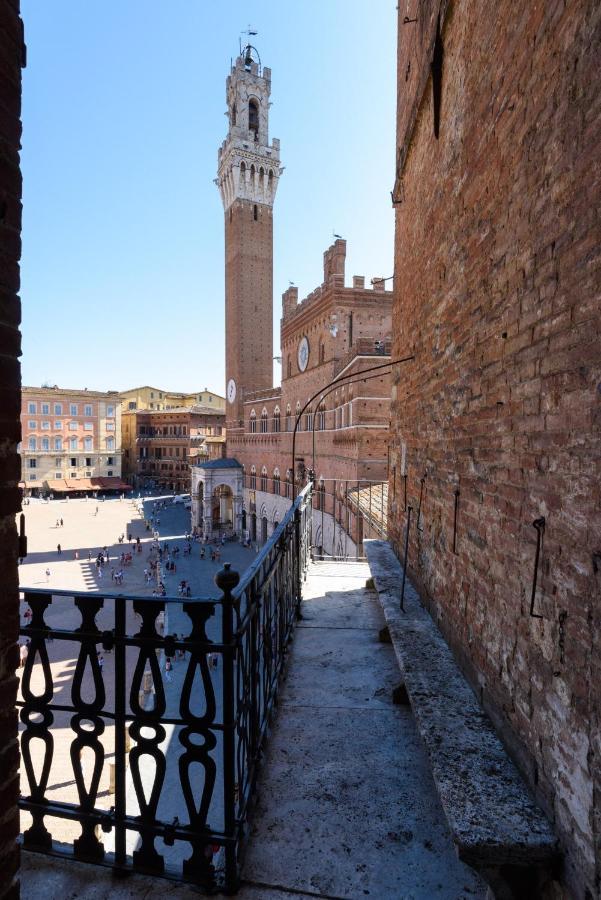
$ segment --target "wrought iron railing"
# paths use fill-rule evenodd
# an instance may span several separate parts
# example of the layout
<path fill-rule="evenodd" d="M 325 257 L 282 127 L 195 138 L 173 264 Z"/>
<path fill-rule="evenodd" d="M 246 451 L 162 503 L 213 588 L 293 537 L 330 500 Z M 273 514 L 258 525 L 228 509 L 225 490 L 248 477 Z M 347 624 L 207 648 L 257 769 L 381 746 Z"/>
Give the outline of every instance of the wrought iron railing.
<path fill-rule="evenodd" d="M 20 699 L 21 751 L 29 792 L 22 791 L 21 809 L 31 817 L 22 844 L 28 849 L 191 882 L 209 890 L 236 891 L 253 790 L 301 597 L 301 586 L 311 549 L 311 485 L 298 498 L 243 578 L 227 566 L 215 577 L 222 594 L 219 599 L 133 598 L 125 595 L 25 589 L 22 594 L 33 615 L 20 632 L 30 643 L 22 674 Z M 55 799 L 49 781 L 56 753 L 60 751 L 62 770 L 69 769 L 72 799 Z M 48 820 L 69 820 L 82 831 L 69 845 L 54 838 Z M 181 687 L 169 683 L 173 673 L 164 664 L 178 655 L 185 657 L 177 665 Z M 74 652 L 61 655 L 53 642 L 62 642 Z M 161 631 L 169 632 L 176 621 L 186 633 L 170 635 Z M 109 774 L 109 791 L 99 790 Z"/>

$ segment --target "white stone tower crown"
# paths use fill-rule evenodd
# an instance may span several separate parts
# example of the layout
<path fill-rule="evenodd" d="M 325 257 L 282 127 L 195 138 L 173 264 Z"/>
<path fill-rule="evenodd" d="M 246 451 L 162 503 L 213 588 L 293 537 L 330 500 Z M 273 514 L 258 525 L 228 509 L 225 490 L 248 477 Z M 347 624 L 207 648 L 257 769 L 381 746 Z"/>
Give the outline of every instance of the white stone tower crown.
<path fill-rule="evenodd" d="M 228 134 L 218 151 L 218 176 L 215 182 L 219 188 L 224 208 L 228 209 L 234 201 L 241 199 L 272 206 L 274 201 L 279 177 L 282 171 L 280 164 L 280 141 L 274 138 L 270 146 L 268 132 L 271 83 L 271 70 L 266 67 L 262 69 L 256 51 L 249 45 L 236 60 L 226 81 L 226 97 L 229 126 Z"/>

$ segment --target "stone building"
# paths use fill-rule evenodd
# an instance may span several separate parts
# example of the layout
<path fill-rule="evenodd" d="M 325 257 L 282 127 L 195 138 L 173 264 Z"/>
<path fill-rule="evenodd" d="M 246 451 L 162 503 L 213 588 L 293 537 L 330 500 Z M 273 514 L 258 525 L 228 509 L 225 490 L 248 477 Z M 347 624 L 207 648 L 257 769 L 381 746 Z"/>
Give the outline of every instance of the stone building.
<path fill-rule="evenodd" d="M 161 410 L 145 409 L 123 411 L 122 416 L 123 474 L 132 486 L 139 488 L 157 488 L 181 493 L 190 491 L 190 466 L 196 463 L 221 458 L 225 451 L 224 413 L 217 408 L 195 406 L 189 407 L 185 406 Z"/>
<path fill-rule="evenodd" d="M 121 439 L 121 411 L 118 394 L 114 391 L 105 392 L 61 389 L 56 387 L 23 387 L 21 405 L 21 435 L 22 487 L 28 494 L 71 493 L 125 489 L 121 477 L 122 460 Z"/>
<path fill-rule="evenodd" d="M 208 405 L 223 412 L 225 408 L 225 398 L 210 391 L 206 388 L 202 391 L 190 393 L 184 393 L 170 392 L 146 385 L 125 391 L 119 393 L 123 411 L 139 410 L 144 409 L 159 410 L 170 409 L 178 407 L 188 407 Z"/>
<path fill-rule="evenodd" d="M 599 430 L 601 369 L 599 285 L 600 134 L 599 77 L 601 6 L 591 0 L 541 4 L 412 2 L 399 5 L 397 171 L 393 195 L 396 219 L 393 355 L 415 354 L 415 362 L 393 376 L 388 530 L 401 557 L 409 505 L 413 511 L 408 558 L 409 572 L 557 831 L 566 855 L 554 897 L 598 898 L 601 884 L 601 547 Z M 542 537 L 535 592 L 537 536 Z M 421 504 L 421 530 L 413 527 Z"/>
<path fill-rule="evenodd" d="M 346 495 L 374 482 L 373 510 L 379 509 L 379 529 L 381 533 L 383 484 L 387 477 L 387 431 L 389 416 L 389 377 L 386 368 L 381 377 L 347 385 L 317 398 L 299 424 L 295 450 L 296 466 L 292 461 L 292 434 L 298 412 L 310 397 L 342 374 L 353 374 L 389 359 L 391 328 L 391 295 L 383 278 L 374 279 L 371 287 L 366 287 L 364 276 L 354 276 L 352 286 L 345 286 L 346 241 L 339 239 L 324 253 L 324 282 L 299 304 L 297 287 L 290 287 L 283 296 L 281 328 L 282 384 L 274 389 L 272 376 L 273 208 L 280 170 L 278 140 L 268 141 L 271 71 L 261 67 L 255 50 L 249 47 L 236 61 L 227 80 L 228 135 L 219 151 L 217 182 L 224 206 L 226 259 L 225 280 L 226 321 L 227 453 L 242 465 L 244 477 L 242 527 L 253 540 L 267 540 L 293 499 L 293 469 L 298 483 L 314 467 L 319 488 L 316 503 L 316 543 L 329 553 L 352 554 L 362 539 L 364 522 L 370 522 L 371 490 L 367 509 Z M 199 506 L 196 518 L 204 518 Z"/>

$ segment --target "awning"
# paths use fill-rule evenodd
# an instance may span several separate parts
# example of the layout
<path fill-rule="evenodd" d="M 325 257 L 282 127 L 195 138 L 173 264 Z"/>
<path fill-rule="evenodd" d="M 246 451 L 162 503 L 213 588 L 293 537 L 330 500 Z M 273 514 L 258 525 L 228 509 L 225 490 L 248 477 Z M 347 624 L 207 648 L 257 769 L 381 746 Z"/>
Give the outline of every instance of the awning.
<path fill-rule="evenodd" d="M 91 480 L 94 490 L 110 490 L 129 491 L 133 490 L 132 486 L 125 482 L 117 476 L 109 476 L 105 477 L 92 478 Z"/>

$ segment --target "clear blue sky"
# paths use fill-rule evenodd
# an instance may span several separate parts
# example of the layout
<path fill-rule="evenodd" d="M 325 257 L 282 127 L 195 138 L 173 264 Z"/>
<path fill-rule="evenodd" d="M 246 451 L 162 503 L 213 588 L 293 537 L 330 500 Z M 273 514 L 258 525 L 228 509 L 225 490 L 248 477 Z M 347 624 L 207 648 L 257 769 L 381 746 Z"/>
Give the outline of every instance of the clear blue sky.
<path fill-rule="evenodd" d="M 392 275 L 393 216 L 390 199 L 394 170 L 396 3 L 388 0 L 306 0 L 302 3 L 228 2 L 201 0 L 21 0 L 29 62 L 23 74 L 23 151 L 24 200 L 22 273 L 23 329 L 23 382 L 105 390 L 151 384 L 171 390 L 224 389 L 223 211 L 215 179 L 218 147 L 226 134 L 225 78 L 238 51 L 239 33 L 250 24 L 260 32 L 253 40 L 272 75 L 271 137 L 280 137 L 283 166 L 274 214 L 274 347 L 279 347 L 280 295 L 293 280 L 302 298 L 322 281 L 322 255 L 336 231 L 347 239 L 347 275 Z"/>

